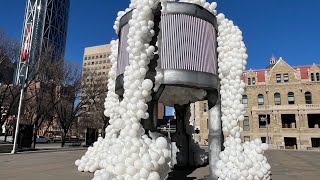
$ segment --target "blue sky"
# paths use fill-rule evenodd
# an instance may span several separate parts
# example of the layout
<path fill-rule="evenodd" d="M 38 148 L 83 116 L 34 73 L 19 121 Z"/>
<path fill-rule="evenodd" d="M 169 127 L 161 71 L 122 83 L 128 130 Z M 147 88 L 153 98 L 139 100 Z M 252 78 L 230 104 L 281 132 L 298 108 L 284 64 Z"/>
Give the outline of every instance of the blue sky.
<path fill-rule="evenodd" d="M 224 13 L 228 18 L 233 20 L 242 30 L 245 42 L 247 46 L 249 56 L 247 69 L 253 68 L 264 68 L 267 64 L 270 57 L 273 53 L 277 57 L 282 56 L 290 65 L 302 65 L 316 63 L 320 63 L 320 19 L 320 1 L 314 0 L 306 0 L 302 1 L 294 0 L 241 0 L 218 0 L 218 11 Z M 83 54 L 84 47 L 98 45 L 110 42 L 111 38 L 117 38 L 112 27 L 118 11 L 123 10 L 128 6 L 130 0 L 71 0 L 71 4 L 66 52 L 66 58 L 81 63 Z M 0 28 L 3 28 L 11 36 L 20 40 L 21 30 L 24 16 L 25 0 L 2 0 L 0 3 L 1 8 L 0 15 Z"/>

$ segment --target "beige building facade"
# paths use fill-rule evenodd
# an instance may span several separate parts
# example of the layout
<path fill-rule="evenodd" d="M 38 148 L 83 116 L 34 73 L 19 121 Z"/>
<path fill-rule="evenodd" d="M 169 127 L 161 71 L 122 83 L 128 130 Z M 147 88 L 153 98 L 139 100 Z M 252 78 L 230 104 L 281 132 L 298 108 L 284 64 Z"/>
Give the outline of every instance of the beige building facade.
<path fill-rule="evenodd" d="M 109 71 L 112 65 L 111 61 L 109 57 L 111 53 L 111 44 L 106 44 L 102 45 L 87 47 L 84 50 L 83 60 L 82 67 L 82 79 L 81 100 L 85 101 L 87 97 L 94 98 L 95 105 L 84 105 L 83 110 L 87 112 L 81 117 L 80 117 L 79 121 L 82 127 L 93 128 L 102 130 L 108 120 L 106 118 L 103 113 L 104 111 L 104 101 L 107 94 L 107 89 L 108 77 Z"/>
<path fill-rule="evenodd" d="M 297 149 L 306 150 L 320 147 L 320 65 L 316 65 L 290 66 L 286 61 L 281 58 L 277 59 L 273 56 L 270 60 L 270 64 L 266 69 L 248 70 L 243 73 L 243 79 L 246 84 L 245 92 L 242 99 L 243 103 L 246 107 L 246 111 L 245 120 L 239 124 L 243 129 L 242 140 L 252 140 L 256 138 L 261 138 L 263 142 L 269 143 L 272 149 Z M 201 144 L 205 144 L 208 137 L 208 116 L 207 101 L 196 102 L 196 107 L 195 116 L 200 127 L 201 140 Z"/>
<path fill-rule="evenodd" d="M 84 50 L 83 62 L 82 67 L 83 72 L 82 74 L 89 72 L 93 73 L 99 76 L 100 75 L 108 79 L 108 73 L 112 65 L 109 56 L 111 53 L 111 44 L 105 44 L 103 45 L 88 47 L 87 46 Z M 90 77 L 87 77 L 86 81 L 90 81 Z"/>

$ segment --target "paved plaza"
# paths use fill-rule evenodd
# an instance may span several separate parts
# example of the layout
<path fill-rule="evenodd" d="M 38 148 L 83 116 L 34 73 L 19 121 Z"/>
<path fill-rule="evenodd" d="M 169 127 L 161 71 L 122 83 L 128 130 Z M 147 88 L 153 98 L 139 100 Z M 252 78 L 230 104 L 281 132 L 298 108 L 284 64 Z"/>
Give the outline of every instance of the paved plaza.
<path fill-rule="evenodd" d="M 92 178 L 93 174 L 81 172 L 78 172 L 76 166 L 74 165 L 74 161 L 82 156 L 85 152 L 85 150 L 75 150 L 71 151 L 47 151 L 23 153 L 14 155 L 4 154 L 0 154 L 0 179 L 3 180 L 79 180 L 87 180 Z M 320 152 L 290 151 L 271 150 L 266 153 L 272 168 L 272 180 L 318 180 L 320 176 Z M 170 180 L 174 180 L 176 179 L 183 180 L 204 179 L 208 174 L 208 167 L 203 167 L 195 170 L 183 171 L 182 170 L 176 171 L 170 174 Z"/>

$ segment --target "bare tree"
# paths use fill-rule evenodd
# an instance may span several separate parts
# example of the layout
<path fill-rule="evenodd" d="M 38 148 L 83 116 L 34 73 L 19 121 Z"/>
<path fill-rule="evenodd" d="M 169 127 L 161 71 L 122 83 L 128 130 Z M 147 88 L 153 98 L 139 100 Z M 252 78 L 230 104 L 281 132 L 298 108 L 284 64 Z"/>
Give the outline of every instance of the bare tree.
<path fill-rule="evenodd" d="M 80 100 L 81 80 L 81 76 L 80 67 L 75 64 L 66 62 L 64 66 L 64 75 L 62 80 L 61 78 L 61 84 L 58 93 L 59 95 L 57 103 L 55 106 L 55 113 L 61 129 L 62 136 L 61 147 L 64 147 L 66 138 L 71 127 L 76 120 L 86 112 L 80 110 L 89 103 L 89 100 L 84 101 Z"/>
<path fill-rule="evenodd" d="M 19 42 L 15 39 L 10 38 L 5 32 L 4 30 L 0 29 L 0 72 L 3 72 L 7 66 L 9 64 L 5 63 L 9 61 L 13 63 L 17 61 L 18 60 L 19 52 Z"/>
<path fill-rule="evenodd" d="M 83 115 L 79 121 L 79 126 L 83 129 L 87 128 L 102 129 L 102 136 L 104 136 L 104 131 L 107 126 L 109 123 L 109 118 L 104 115 L 104 101 L 106 97 L 107 93 L 107 77 L 106 75 L 99 72 L 91 71 L 87 70 L 83 70 L 82 75 L 82 82 L 81 97 L 82 99 L 86 99 L 90 98 L 91 102 L 90 106 L 85 107 L 87 112 Z"/>
<path fill-rule="evenodd" d="M 19 44 L 17 40 L 11 38 L 0 28 L 0 105 L 1 109 L 0 124 L 1 127 L 4 124 L 9 116 L 16 113 L 16 109 L 19 96 L 19 92 L 17 87 L 13 85 L 13 80 L 14 72 L 19 53 Z"/>
<path fill-rule="evenodd" d="M 57 92 L 60 85 L 61 75 L 64 63 L 62 58 L 53 59 L 51 55 L 52 49 L 53 48 L 49 48 L 42 52 L 37 61 L 37 62 L 30 65 L 28 73 L 28 77 L 26 83 L 25 95 L 23 100 L 22 121 L 20 121 L 24 124 L 28 124 L 33 125 L 34 129 L 33 136 L 33 148 L 35 148 L 36 138 L 39 133 L 39 129 L 44 128 L 44 126 L 51 126 L 53 120 L 55 115 L 54 112 L 55 105 L 58 103 L 57 98 Z"/>

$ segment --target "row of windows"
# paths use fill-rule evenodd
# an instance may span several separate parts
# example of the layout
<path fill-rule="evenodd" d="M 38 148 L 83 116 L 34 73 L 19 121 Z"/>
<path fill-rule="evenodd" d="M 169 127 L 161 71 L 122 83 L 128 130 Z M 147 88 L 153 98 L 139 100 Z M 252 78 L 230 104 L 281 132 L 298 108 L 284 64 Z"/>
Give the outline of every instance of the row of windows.
<path fill-rule="evenodd" d="M 248 85 L 255 85 L 256 83 L 256 78 L 254 77 L 250 78 L 247 79 Z M 281 83 L 282 81 L 282 74 L 276 74 L 276 83 Z M 284 73 L 286 74 L 283 74 L 283 82 L 289 82 L 289 77 L 288 73 Z"/>
<path fill-rule="evenodd" d="M 84 60 L 89 60 L 94 59 L 105 58 L 110 55 L 108 54 L 104 54 L 102 55 L 103 54 L 99 55 L 87 56 L 85 56 Z"/>
<path fill-rule="evenodd" d="M 281 79 L 282 74 L 276 74 L 276 83 L 281 83 L 282 81 L 282 77 Z M 283 74 L 283 82 L 289 82 L 289 77 L 288 73 L 284 73 L 286 74 Z"/>
<path fill-rule="evenodd" d="M 294 93 L 292 92 L 288 92 L 287 96 L 288 102 L 288 104 L 295 104 L 295 100 Z M 305 92 L 305 103 L 308 104 L 312 104 L 312 96 L 311 92 Z M 275 93 L 274 96 L 274 101 L 275 105 L 281 105 L 281 94 L 279 93 Z M 258 97 L 258 105 L 264 105 L 264 96 L 263 94 L 259 94 Z M 243 95 L 242 99 L 242 103 L 243 103 L 245 107 L 248 107 L 248 97 L 247 95 Z"/>
<path fill-rule="evenodd" d="M 287 73 L 283 74 L 276 74 L 276 83 L 282 83 L 282 79 L 284 83 L 289 82 L 289 74 Z M 320 73 L 312 73 L 310 74 L 311 78 L 311 81 L 320 81 Z M 247 79 L 248 85 L 255 85 L 256 83 L 256 78 L 254 77 L 250 78 Z"/>
<path fill-rule="evenodd" d="M 311 78 L 311 81 L 320 81 L 320 74 L 318 73 L 315 74 L 313 73 L 310 74 Z"/>
<path fill-rule="evenodd" d="M 109 68 L 109 66 L 96 66 L 98 67 L 87 68 L 83 68 L 83 71 L 95 70 L 99 70 Z"/>
<path fill-rule="evenodd" d="M 251 77 L 253 78 L 248 78 L 248 85 L 255 85 L 256 84 L 256 80 L 255 77 Z"/>
<path fill-rule="evenodd" d="M 93 61 L 88 63 L 84 63 L 84 66 L 89 65 L 100 64 L 105 63 L 103 64 L 108 63 L 110 63 L 110 60 L 104 60 L 102 61 L 101 59 L 100 61 L 96 61 L 96 62 Z"/>

